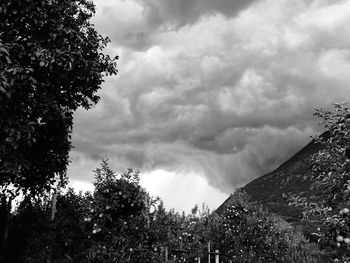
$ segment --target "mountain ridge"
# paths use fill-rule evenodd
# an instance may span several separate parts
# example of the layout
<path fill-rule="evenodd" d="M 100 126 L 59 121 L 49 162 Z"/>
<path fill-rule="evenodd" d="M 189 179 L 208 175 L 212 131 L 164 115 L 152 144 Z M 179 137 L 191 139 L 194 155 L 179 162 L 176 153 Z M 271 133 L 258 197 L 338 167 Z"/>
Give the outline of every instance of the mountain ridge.
<path fill-rule="evenodd" d="M 320 194 L 312 188 L 312 182 L 311 178 L 312 168 L 311 159 L 312 155 L 322 149 L 322 145 L 313 139 L 308 144 L 298 151 L 274 170 L 255 179 L 248 183 L 242 188 L 250 197 L 249 202 L 253 204 L 260 205 L 269 211 L 283 218 L 289 222 L 300 221 L 302 214 L 302 210 L 298 208 L 289 205 L 289 200 L 287 199 L 291 196 L 299 196 L 307 198 L 309 200 L 313 199 Z M 231 196 L 230 196 L 216 209 L 216 213 L 222 213 L 226 205 L 230 202 Z M 327 136 L 328 132 L 324 132 L 321 136 Z"/>

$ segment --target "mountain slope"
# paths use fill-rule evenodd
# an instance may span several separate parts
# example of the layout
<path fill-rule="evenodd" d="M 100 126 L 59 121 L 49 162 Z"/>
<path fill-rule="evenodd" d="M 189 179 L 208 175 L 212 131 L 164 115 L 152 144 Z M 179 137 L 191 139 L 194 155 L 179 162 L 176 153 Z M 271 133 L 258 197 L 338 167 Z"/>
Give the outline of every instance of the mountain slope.
<path fill-rule="evenodd" d="M 301 217 L 301 210 L 297 208 L 288 205 L 288 197 L 291 195 L 297 196 L 297 195 L 311 199 L 319 194 L 315 190 L 311 188 L 311 184 L 310 177 L 312 169 L 310 160 L 312 155 L 320 150 L 323 146 L 313 141 L 307 144 L 307 145 L 285 162 L 273 171 L 258 178 L 252 181 L 242 188 L 250 195 L 250 200 L 252 203 L 261 205 L 266 208 L 271 212 L 276 214 L 282 217 L 289 222 L 294 221 L 299 221 Z M 216 211 L 217 213 L 221 213 L 225 206 L 230 201 L 230 196 Z M 326 136 L 325 132 L 322 136 Z"/>

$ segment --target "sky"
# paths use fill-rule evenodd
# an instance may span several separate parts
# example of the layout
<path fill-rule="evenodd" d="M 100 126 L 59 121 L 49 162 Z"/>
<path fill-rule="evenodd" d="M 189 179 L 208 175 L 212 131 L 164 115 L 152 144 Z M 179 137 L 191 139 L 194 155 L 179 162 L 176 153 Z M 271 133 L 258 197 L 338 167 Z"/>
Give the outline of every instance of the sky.
<path fill-rule="evenodd" d="M 164 200 L 165 207 L 188 211 L 196 204 L 206 203 L 211 209 L 215 209 L 237 188 L 274 169 L 310 141 L 310 136 L 319 130 L 318 121 L 313 115 L 315 108 L 326 108 L 334 102 L 346 101 L 350 94 L 350 1 L 317 0 L 95 0 L 96 12 L 93 22 L 99 33 L 110 38 L 111 42 L 105 50 L 107 54 L 119 56 L 117 76 L 107 77 L 99 93 L 101 101 L 89 111 L 81 110 L 76 111 L 72 140 L 74 147 L 70 156 L 72 161 L 68 170 L 72 186 L 82 189 L 92 189 L 93 173 L 103 158 L 108 158 L 111 166 L 117 172 L 123 172 L 128 168 L 139 169 L 142 175 L 141 183 L 151 194 L 160 196 Z"/>

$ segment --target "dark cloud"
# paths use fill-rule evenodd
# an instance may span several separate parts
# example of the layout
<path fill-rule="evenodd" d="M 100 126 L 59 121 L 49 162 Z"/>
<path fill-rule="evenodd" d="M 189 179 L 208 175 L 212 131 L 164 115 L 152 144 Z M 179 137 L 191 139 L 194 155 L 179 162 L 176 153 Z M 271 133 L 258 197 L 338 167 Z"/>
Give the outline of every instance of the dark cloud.
<path fill-rule="evenodd" d="M 315 108 L 322 107 L 349 97 L 350 41 L 349 26 L 350 4 L 346 1 L 334 4 L 323 0 L 317 4 L 310 1 L 291 2 L 286 0 L 251 1 L 172 1 L 104 1 L 105 9 L 97 18 L 98 26 L 119 40 L 109 49 L 121 55 L 118 78 L 107 78 L 101 93 L 101 102 L 90 112 L 79 111 L 76 115 L 73 139 L 74 146 L 72 168 L 76 174 L 79 166 L 88 163 L 88 167 L 98 163 L 101 158 L 109 157 L 117 169 L 121 170 L 130 167 L 146 172 L 160 169 L 181 174 L 194 173 L 204 176 L 213 186 L 227 192 L 277 167 L 308 142 L 310 137 L 317 129 L 317 121 L 312 115 Z M 146 32 L 143 40 L 123 37 L 128 32 Z M 180 27 L 159 31 L 158 25 L 172 24 Z M 116 5 L 124 10 L 120 16 L 113 15 Z M 124 47 L 115 49 L 121 42 Z"/>
<path fill-rule="evenodd" d="M 235 16 L 242 10 L 246 8 L 257 0 L 218 0 L 214 1 L 210 0 L 137 0 L 144 8 L 146 16 L 148 21 L 155 26 L 160 26 L 164 27 L 177 28 L 187 25 L 191 25 L 196 22 L 202 17 L 207 15 L 211 15 L 219 13 L 229 17 Z"/>
<path fill-rule="evenodd" d="M 235 16 L 242 10 L 258 0 L 256 0 L 194 0 L 121 0 L 117 1 L 113 0 L 96 0 L 97 10 L 96 24 L 98 31 L 110 36 L 119 46 L 126 46 L 133 49 L 140 50 L 146 49 L 158 43 L 156 39 L 158 34 L 178 29 L 185 26 L 191 26 L 200 19 L 210 15 L 221 14 L 227 17 Z"/>

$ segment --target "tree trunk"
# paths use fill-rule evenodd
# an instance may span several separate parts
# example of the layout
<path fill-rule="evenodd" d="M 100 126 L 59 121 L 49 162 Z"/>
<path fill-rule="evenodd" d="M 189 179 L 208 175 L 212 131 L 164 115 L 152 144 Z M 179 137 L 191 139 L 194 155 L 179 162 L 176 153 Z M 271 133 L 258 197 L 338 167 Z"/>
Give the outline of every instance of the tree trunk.
<path fill-rule="evenodd" d="M 7 247 L 7 243 L 9 231 L 10 224 L 11 210 L 12 199 L 10 198 L 9 197 L 7 201 L 7 196 L 3 195 L 1 199 L 0 206 L 0 215 L 1 228 L 0 252 L 0 260 L 1 262 L 4 256 L 5 256 L 5 252 Z"/>
<path fill-rule="evenodd" d="M 10 221 L 12 204 L 12 200 L 10 198 L 8 202 L 6 209 L 7 207 L 6 216 L 6 220 L 4 232 L 4 241 L 5 245 L 7 244 L 9 228 L 10 226 Z"/>
<path fill-rule="evenodd" d="M 56 212 L 57 194 L 57 189 L 54 189 L 54 191 L 52 195 L 51 206 L 51 224 L 53 223 L 55 216 Z M 52 246 L 53 245 L 49 244 L 49 249 L 47 258 L 46 263 L 51 263 L 52 261 Z M 52 231 L 52 227 L 51 225 L 50 236 L 52 237 L 53 232 Z"/>
<path fill-rule="evenodd" d="M 51 214 L 51 221 L 53 221 L 55 217 L 56 210 L 57 196 L 57 190 L 55 189 L 52 196 Z"/>

